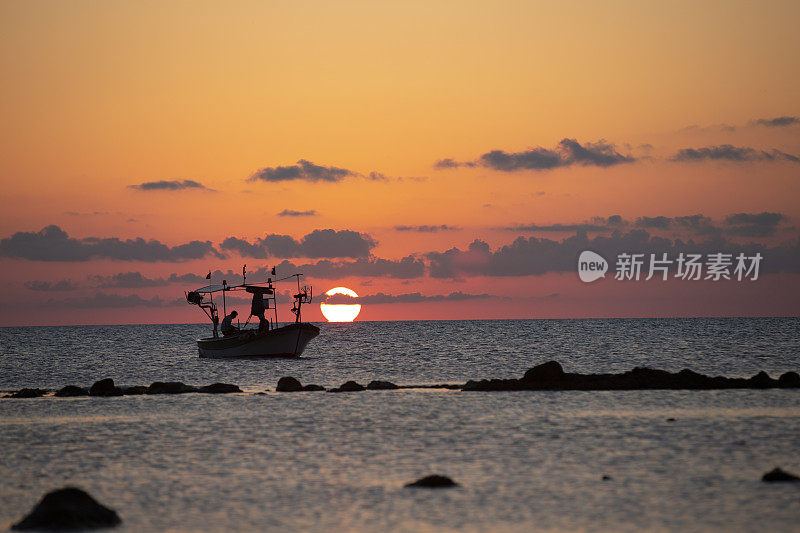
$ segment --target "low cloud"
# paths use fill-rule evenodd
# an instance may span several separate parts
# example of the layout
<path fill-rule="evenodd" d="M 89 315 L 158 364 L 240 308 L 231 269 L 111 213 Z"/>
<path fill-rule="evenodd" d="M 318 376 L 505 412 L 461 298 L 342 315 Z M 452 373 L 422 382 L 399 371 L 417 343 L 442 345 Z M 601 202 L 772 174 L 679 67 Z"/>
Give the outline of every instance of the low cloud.
<path fill-rule="evenodd" d="M 36 261 L 53 261 L 80 262 L 92 259 L 108 259 L 124 261 L 135 261 L 152 262 L 167 261 L 176 262 L 212 256 L 219 258 L 225 257 L 215 249 L 210 241 L 194 241 L 174 246 L 164 244 L 156 240 L 107 238 L 88 237 L 80 239 L 71 237 L 57 225 L 50 225 L 37 232 L 18 232 L 9 237 L 0 240 L 0 257 L 26 259 Z"/>
<path fill-rule="evenodd" d="M 271 167 L 266 167 L 255 172 L 247 181 L 281 182 L 286 181 L 295 181 L 299 180 L 311 182 L 338 182 L 348 177 L 356 176 L 359 174 L 347 169 L 330 166 L 317 165 L 304 159 L 300 159 L 295 165 Z"/>
<path fill-rule="evenodd" d="M 728 226 L 727 231 L 735 235 L 750 237 L 766 237 L 775 233 L 780 223 L 786 220 L 785 215 L 779 213 L 765 212 L 757 214 L 739 213 L 727 216 L 724 223 Z"/>
<path fill-rule="evenodd" d="M 755 120 L 754 122 L 756 125 L 768 127 L 783 127 L 795 125 L 800 124 L 800 117 L 792 116 L 780 116 L 782 117 L 768 118 L 770 119 L 763 118 Z"/>
<path fill-rule="evenodd" d="M 434 252 L 427 254 L 430 275 L 435 278 L 457 278 L 481 276 L 511 277 L 517 276 L 541 275 L 550 272 L 574 272 L 578 254 L 584 250 L 593 250 L 613 263 L 619 253 L 630 253 L 655 254 L 659 257 L 664 253 L 674 259 L 680 253 L 697 253 L 705 255 L 713 253 L 748 254 L 761 253 L 764 258 L 761 269 L 763 273 L 787 272 L 800 273 L 800 239 L 793 245 L 769 247 L 756 243 L 738 244 L 715 234 L 703 242 L 675 240 L 653 235 L 642 229 L 635 229 L 625 233 L 616 231 L 609 235 L 599 235 L 590 239 L 585 232 L 578 232 L 573 236 L 560 241 L 531 237 L 519 237 L 511 243 L 493 250 L 486 242 L 476 239 L 464 250 L 455 247 L 443 252 Z"/>
<path fill-rule="evenodd" d="M 162 299 L 157 296 L 149 299 L 141 297 L 137 295 L 123 295 L 112 293 L 99 292 L 91 296 L 58 300 L 51 299 L 47 303 L 48 306 L 52 306 L 89 309 L 98 308 L 132 308 L 136 307 L 157 308 L 176 306 L 186 304 L 183 299 L 166 300 Z"/>
<path fill-rule="evenodd" d="M 46 292 L 57 292 L 78 290 L 79 285 L 70 280 L 60 280 L 56 282 L 40 281 L 32 280 L 34 281 L 27 281 L 23 284 L 28 290 Z"/>
<path fill-rule="evenodd" d="M 699 148 L 685 148 L 680 150 L 670 158 L 671 161 L 678 162 L 726 161 L 733 162 L 787 161 L 800 163 L 800 159 L 796 156 L 774 149 L 770 151 L 759 150 L 749 147 L 739 147 L 728 144 L 710 146 Z"/>
<path fill-rule="evenodd" d="M 497 297 L 489 294 L 470 294 L 457 291 L 446 295 L 436 295 L 426 296 L 418 292 L 395 295 L 386 294 L 381 292 L 373 295 L 366 295 L 359 298 L 358 303 L 375 305 L 378 304 L 403 303 L 440 302 L 448 302 L 474 300 L 492 298 Z"/>
<path fill-rule="evenodd" d="M 284 217 L 303 217 L 314 216 L 318 215 L 316 210 L 297 211 L 295 210 L 285 209 L 278 213 L 277 216 Z"/>
<path fill-rule="evenodd" d="M 268 257 L 291 258 L 299 257 L 320 258 L 333 258 L 346 257 L 350 258 L 367 257 L 371 254 L 371 250 L 378 245 L 376 241 L 366 234 L 348 230 L 342 230 L 324 229 L 311 232 L 298 241 L 291 236 L 285 235 L 270 234 L 251 243 L 247 240 L 234 237 L 227 237 L 220 246 L 222 250 L 233 251 L 244 257 L 250 257 L 263 259 Z"/>
<path fill-rule="evenodd" d="M 396 231 L 407 232 L 433 233 L 441 231 L 457 231 L 463 229 L 459 227 L 442 224 L 443 225 L 421 225 L 417 226 L 401 225 L 393 227 Z"/>
<path fill-rule="evenodd" d="M 493 150 L 482 155 L 477 161 L 459 162 L 450 158 L 437 161 L 434 167 L 440 169 L 481 166 L 505 172 L 528 170 L 540 171 L 575 165 L 605 167 L 637 161 L 633 156 L 620 154 L 614 145 L 604 140 L 593 143 L 580 144 L 576 139 L 565 138 L 553 149 L 537 147 L 521 152 L 508 152 L 501 150 Z"/>
<path fill-rule="evenodd" d="M 133 288 L 137 289 L 141 288 L 158 287 L 169 285 L 169 281 L 162 278 L 149 278 L 138 272 L 125 272 L 116 274 L 109 276 L 91 276 L 89 279 L 95 283 L 101 288 Z"/>
<path fill-rule="evenodd" d="M 194 180 L 184 179 L 186 180 L 163 180 L 147 182 L 128 186 L 129 188 L 144 191 L 165 191 L 188 190 L 202 190 L 211 192 L 215 191 Z"/>

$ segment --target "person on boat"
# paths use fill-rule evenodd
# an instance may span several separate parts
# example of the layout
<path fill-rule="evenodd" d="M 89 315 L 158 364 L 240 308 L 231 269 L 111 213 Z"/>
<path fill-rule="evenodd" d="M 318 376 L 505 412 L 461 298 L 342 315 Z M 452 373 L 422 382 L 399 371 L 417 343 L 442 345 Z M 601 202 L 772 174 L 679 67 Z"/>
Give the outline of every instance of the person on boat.
<path fill-rule="evenodd" d="M 228 315 L 223 318 L 221 325 L 221 331 L 224 336 L 230 336 L 239 333 L 238 328 L 233 325 L 233 319 L 238 316 L 238 312 L 234 310 Z"/>

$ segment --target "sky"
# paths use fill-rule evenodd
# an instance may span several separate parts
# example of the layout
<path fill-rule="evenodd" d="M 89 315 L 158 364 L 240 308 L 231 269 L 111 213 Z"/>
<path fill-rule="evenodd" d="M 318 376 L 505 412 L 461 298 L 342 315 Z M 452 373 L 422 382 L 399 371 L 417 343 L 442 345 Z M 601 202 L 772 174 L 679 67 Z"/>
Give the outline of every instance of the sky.
<path fill-rule="evenodd" d="M 245 263 L 250 281 L 263 281 L 276 264 L 279 277 L 301 271 L 318 296 L 335 286 L 348 286 L 360 294 L 361 320 L 705 316 L 799 316 L 800 304 L 800 34 L 796 30 L 800 7 L 795 1 L 615 2 L 185 2 L 8 1 L 0 3 L 0 174 L 3 204 L 0 214 L 0 263 L 6 287 L 0 317 L 5 325 L 201 322 L 204 315 L 184 301 L 184 291 L 224 279 L 236 284 Z M 578 256 L 584 249 L 596 252 L 608 263 L 606 277 L 586 283 L 578 275 Z M 698 281 L 679 275 L 680 254 L 699 254 L 704 271 Z M 705 279 L 712 254 L 728 254 L 727 277 Z M 642 277 L 626 276 L 619 254 L 642 254 Z M 671 260 L 668 275 L 646 280 L 651 260 Z M 735 270 L 740 253 L 749 267 L 757 253 L 759 271 L 738 279 Z M 303 317 L 321 321 L 317 297 Z M 291 303 L 284 296 L 278 310 L 288 319 Z"/>

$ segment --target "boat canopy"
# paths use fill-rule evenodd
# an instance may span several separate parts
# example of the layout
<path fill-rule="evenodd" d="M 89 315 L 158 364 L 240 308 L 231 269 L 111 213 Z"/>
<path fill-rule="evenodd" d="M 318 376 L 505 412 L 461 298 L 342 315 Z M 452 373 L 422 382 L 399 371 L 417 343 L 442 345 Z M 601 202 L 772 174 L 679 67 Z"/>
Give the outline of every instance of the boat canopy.
<path fill-rule="evenodd" d="M 221 291 L 226 288 L 231 288 L 221 285 L 210 285 L 197 289 L 191 292 L 200 293 L 210 293 L 217 292 Z"/>

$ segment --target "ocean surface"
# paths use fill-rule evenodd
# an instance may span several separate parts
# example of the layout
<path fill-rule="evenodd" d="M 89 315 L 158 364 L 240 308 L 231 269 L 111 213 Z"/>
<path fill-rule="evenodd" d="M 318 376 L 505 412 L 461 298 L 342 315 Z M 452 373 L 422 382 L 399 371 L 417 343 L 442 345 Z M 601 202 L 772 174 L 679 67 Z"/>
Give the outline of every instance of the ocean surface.
<path fill-rule="evenodd" d="M 207 325 L 172 325 L 0 328 L 0 391 L 29 387 L 56 389 L 68 384 L 87 385 L 109 376 L 119 385 L 147 385 L 154 381 L 180 381 L 195 385 L 223 382 L 238 384 L 247 394 L 0 400 L 0 530 L 19 520 L 47 491 L 67 485 L 80 486 L 122 516 L 121 531 L 708 531 L 800 531 L 800 484 L 763 484 L 760 475 L 776 466 L 800 473 L 800 390 L 469 392 L 424 389 L 333 394 L 273 392 L 278 378 L 285 375 L 330 387 L 351 379 L 364 383 L 379 378 L 402 384 L 462 383 L 469 379 L 520 377 L 529 367 L 554 358 L 570 372 L 618 372 L 642 365 L 674 371 L 687 368 L 707 374 L 748 377 L 763 369 L 775 377 L 788 370 L 800 371 L 800 318 L 724 318 L 718 319 L 630 319 L 365 322 L 320 325 L 322 331 L 299 360 L 213 360 L 197 358 L 195 338 L 209 334 Z M 403 488 L 404 484 L 431 473 L 444 473 L 459 482 L 459 488 L 436 491 Z"/>

